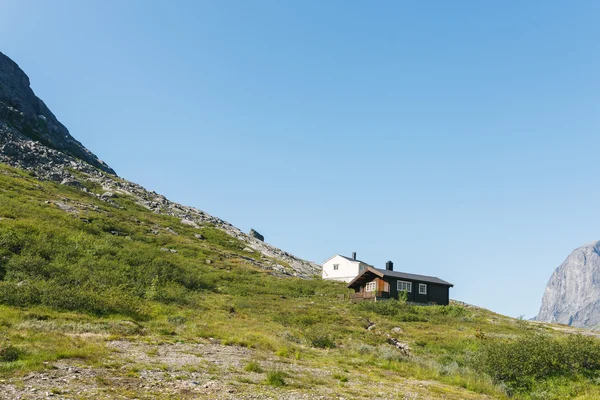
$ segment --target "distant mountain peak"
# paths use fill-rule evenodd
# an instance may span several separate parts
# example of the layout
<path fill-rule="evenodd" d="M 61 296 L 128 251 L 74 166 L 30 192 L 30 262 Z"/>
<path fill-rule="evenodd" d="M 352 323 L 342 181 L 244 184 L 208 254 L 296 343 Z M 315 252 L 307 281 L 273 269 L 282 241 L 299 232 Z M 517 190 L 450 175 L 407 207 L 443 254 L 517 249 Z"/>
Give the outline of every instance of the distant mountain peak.
<path fill-rule="evenodd" d="M 65 126 L 61 124 L 41 99 L 37 97 L 31 88 L 29 78 L 21 68 L 11 59 L 0 51 L 0 136 L 5 136 L 11 134 L 23 139 L 29 139 L 40 143 L 50 148 L 83 161 L 107 173 L 116 174 L 114 170 L 96 156 L 75 139 L 71 135 Z M 14 146 L 9 150 L 15 152 Z"/>
<path fill-rule="evenodd" d="M 560 323 L 578 327 L 594 328 L 600 324 L 600 241 L 593 241 L 575 249 L 553 273 L 545 289 L 540 310 L 536 319 L 539 321 Z"/>

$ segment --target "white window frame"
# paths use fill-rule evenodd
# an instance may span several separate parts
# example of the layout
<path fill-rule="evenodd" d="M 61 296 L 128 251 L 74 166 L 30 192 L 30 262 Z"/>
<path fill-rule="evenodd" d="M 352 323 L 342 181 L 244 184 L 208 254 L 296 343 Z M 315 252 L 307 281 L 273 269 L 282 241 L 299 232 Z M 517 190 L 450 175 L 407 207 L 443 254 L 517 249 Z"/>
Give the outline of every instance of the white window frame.
<path fill-rule="evenodd" d="M 377 282 L 375 281 L 371 281 L 373 282 L 368 282 L 365 286 L 365 292 L 373 292 L 377 291 Z"/>
<path fill-rule="evenodd" d="M 397 289 L 399 292 L 406 291 L 407 293 L 411 293 L 412 291 L 412 282 L 398 280 L 397 283 Z"/>
<path fill-rule="evenodd" d="M 421 283 L 419 283 L 419 289 L 418 293 L 421 295 L 427 295 L 427 284 Z"/>
<path fill-rule="evenodd" d="M 337 270 L 335 271 L 339 270 L 339 264 L 333 264 L 333 270 Z"/>

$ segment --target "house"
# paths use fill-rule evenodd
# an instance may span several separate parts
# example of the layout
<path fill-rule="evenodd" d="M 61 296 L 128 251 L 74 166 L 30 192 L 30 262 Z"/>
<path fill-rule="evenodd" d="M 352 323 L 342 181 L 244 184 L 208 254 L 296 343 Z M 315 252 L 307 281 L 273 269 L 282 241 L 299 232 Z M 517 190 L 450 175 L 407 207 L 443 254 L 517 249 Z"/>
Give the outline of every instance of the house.
<path fill-rule="evenodd" d="M 449 289 L 453 284 L 435 277 L 393 271 L 393 263 L 389 260 L 386 264 L 386 269 L 379 269 L 369 266 L 366 268 L 357 276 L 349 282 L 348 287 L 355 290 L 355 293 L 351 294 L 351 300 L 356 301 L 368 299 L 376 301 L 382 299 L 394 298 L 398 299 L 400 293 L 404 291 L 407 295 L 407 301 L 421 303 L 434 303 L 440 305 L 449 305 Z"/>
<path fill-rule="evenodd" d="M 372 266 L 356 258 L 356 252 L 352 252 L 352 257 L 348 257 L 337 254 L 331 257 L 322 264 L 322 278 L 328 280 L 336 280 L 345 282 L 349 282 L 351 281 L 368 267 L 372 267 Z"/>

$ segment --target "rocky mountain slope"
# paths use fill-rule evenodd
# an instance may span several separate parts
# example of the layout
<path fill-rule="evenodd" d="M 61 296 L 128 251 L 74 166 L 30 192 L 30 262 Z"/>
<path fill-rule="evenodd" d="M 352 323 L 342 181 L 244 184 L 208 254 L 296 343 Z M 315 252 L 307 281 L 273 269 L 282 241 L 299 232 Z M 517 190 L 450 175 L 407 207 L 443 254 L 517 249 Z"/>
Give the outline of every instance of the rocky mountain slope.
<path fill-rule="evenodd" d="M 34 140 L 48 147 L 82 160 L 103 171 L 114 174 L 113 170 L 72 137 L 66 127 L 59 122 L 43 101 L 36 96 L 30 86 L 29 78 L 14 61 L 0 52 L 0 122 L 4 125 L 0 127 L 3 136 L 9 135 L 13 138 Z M 15 153 L 18 149 L 9 147 L 4 152 Z M 4 148 L 7 143 L 3 143 Z"/>
<path fill-rule="evenodd" d="M 249 251 L 257 250 L 265 256 L 283 262 L 260 265 L 265 268 L 274 270 L 280 274 L 294 275 L 307 278 L 317 273 L 320 268 L 317 264 L 303 260 L 242 232 L 236 227 L 225 221 L 207 214 L 200 210 L 175 203 L 156 193 L 148 191 L 139 185 L 117 177 L 115 171 L 98 158 L 70 135 L 68 131 L 56 118 L 44 103 L 32 92 L 29 79 L 16 63 L 0 52 L 0 162 L 29 171 L 39 178 L 86 190 L 86 182 L 103 187 L 103 193 L 97 195 L 99 199 L 109 202 L 112 195 L 119 194 L 132 196 L 137 203 L 157 213 L 178 217 L 184 224 L 194 226 L 211 225 L 246 243 Z"/>
<path fill-rule="evenodd" d="M 579 327 L 596 328 L 600 323 L 600 241 L 594 241 L 574 250 L 560 266 L 553 273 L 546 287 L 539 313 L 536 319 L 540 321 L 558 323 Z"/>

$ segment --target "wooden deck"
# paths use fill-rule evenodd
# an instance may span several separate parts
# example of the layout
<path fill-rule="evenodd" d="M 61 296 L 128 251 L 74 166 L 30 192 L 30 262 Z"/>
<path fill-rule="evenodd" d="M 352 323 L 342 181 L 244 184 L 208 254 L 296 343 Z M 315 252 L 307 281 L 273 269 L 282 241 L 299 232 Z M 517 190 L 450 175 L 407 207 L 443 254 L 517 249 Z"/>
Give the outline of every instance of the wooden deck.
<path fill-rule="evenodd" d="M 371 300 L 384 299 L 390 298 L 389 297 L 389 292 L 383 291 L 371 291 L 369 292 L 361 292 L 351 293 L 350 296 L 351 301 Z"/>

